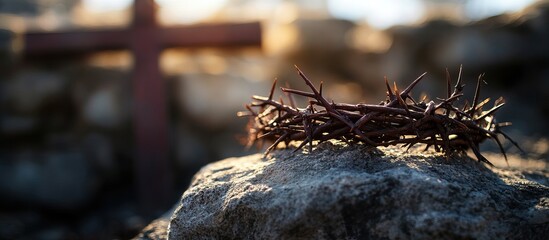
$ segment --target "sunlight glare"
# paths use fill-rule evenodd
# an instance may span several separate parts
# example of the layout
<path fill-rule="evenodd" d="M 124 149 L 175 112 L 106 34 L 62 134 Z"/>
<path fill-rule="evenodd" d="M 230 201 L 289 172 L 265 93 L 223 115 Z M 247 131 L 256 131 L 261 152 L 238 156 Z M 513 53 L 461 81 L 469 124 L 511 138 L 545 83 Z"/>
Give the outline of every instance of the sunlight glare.
<path fill-rule="evenodd" d="M 162 19 L 168 22 L 183 23 L 187 24 L 196 22 L 204 19 L 214 14 L 222 8 L 226 4 L 227 0 L 203 0 L 199 1 L 191 0 L 156 0 L 160 7 L 160 13 Z"/>
<path fill-rule="evenodd" d="M 328 0 L 328 10 L 334 17 L 353 21 L 366 20 L 371 25 L 377 28 L 386 28 L 400 24 L 409 24 L 422 19 L 425 12 L 425 7 L 421 0 L 385 0 L 381 1 L 371 0 Z"/>
<path fill-rule="evenodd" d="M 133 2 L 133 0 L 82 0 L 83 6 L 90 11 L 95 12 L 105 12 L 122 10 L 128 8 Z"/>

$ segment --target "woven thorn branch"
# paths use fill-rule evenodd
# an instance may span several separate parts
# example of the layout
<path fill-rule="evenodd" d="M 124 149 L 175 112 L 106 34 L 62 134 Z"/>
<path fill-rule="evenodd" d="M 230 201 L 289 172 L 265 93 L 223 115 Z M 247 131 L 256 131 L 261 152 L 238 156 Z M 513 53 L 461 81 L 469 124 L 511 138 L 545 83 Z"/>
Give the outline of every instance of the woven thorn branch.
<path fill-rule="evenodd" d="M 456 101 L 463 96 L 462 67 L 460 66 L 456 84 L 452 88 L 452 81 L 446 68 L 447 94 L 446 98 L 437 98 L 438 102 L 422 100 L 418 101 L 411 96 L 411 91 L 425 77 L 425 72 L 400 91 L 395 82 L 392 88 L 385 77 L 386 99 L 379 104 L 352 104 L 329 102 L 322 94 L 322 81 L 318 89 L 296 65 L 297 72 L 312 92 L 298 90 L 287 87 L 280 88 L 288 98 L 289 105 L 285 104 L 282 98 L 278 101 L 272 99 L 278 81 L 274 81 L 268 97 L 252 95 L 253 103 L 246 105 L 247 111 L 238 113 L 238 116 L 249 116 L 247 147 L 257 144 L 261 145 L 265 142 L 272 142 L 264 154 L 267 154 L 283 142 L 288 146 L 290 142 L 301 142 L 295 150 L 296 152 L 307 145 L 310 153 L 313 149 L 313 145 L 333 139 L 350 143 L 359 142 L 373 147 L 395 145 L 404 145 L 408 149 L 417 144 L 424 144 L 426 150 L 432 147 L 438 152 L 443 152 L 447 157 L 456 152 L 462 153 L 471 149 L 478 161 L 494 166 L 480 153 L 479 144 L 487 139 L 493 140 L 507 161 L 506 153 L 498 136 L 502 136 L 522 151 L 516 142 L 500 129 L 512 124 L 508 122 L 497 123 L 494 117 L 495 112 L 505 104 L 501 97 L 494 102 L 494 106 L 484 111 L 484 107 L 490 102 L 489 98 L 480 101 L 480 91 L 483 80 L 482 73 L 478 78 L 475 94 L 471 102 L 467 101 L 460 107 L 456 107 Z M 304 108 L 298 108 L 294 102 L 293 94 L 309 98 L 309 104 Z"/>

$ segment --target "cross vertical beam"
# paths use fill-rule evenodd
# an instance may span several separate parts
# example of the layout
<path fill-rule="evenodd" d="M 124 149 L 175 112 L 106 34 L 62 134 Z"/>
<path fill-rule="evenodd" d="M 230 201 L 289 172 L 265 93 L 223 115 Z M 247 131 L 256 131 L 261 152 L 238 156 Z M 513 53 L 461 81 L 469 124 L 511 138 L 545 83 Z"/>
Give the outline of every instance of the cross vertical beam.
<path fill-rule="evenodd" d="M 138 197 L 142 209 L 150 213 L 154 212 L 158 207 L 169 206 L 171 197 L 170 195 L 173 191 L 173 178 L 169 159 L 168 124 L 168 116 L 166 104 L 166 84 L 160 71 L 159 60 L 161 51 L 159 37 L 156 33 L 157 25 L 155 17 L 155 6 L 153 0 L 139 0 L 134 3 L 134 15 L 131 47 L 134 57 L 133 74 L 132 78 L 134 102 L 134 132 L 136 139 L 136 159 L 134 172 L 136 176 Z"/>

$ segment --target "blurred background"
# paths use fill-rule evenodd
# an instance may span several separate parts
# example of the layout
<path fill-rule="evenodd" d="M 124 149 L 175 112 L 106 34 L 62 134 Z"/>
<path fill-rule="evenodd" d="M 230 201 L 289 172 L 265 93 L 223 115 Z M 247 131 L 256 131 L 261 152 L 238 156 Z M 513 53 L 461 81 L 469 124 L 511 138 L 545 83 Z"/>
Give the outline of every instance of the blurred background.
<path fill-rule="evenodd" d="M 478 75 L 484 72 L 487 84 L 481 95 L 494 99 L 503 96 L 508 103 L 496 116 L 502 121 L 512 121 L 514 125 L 506 131 L 529 153 L 523 159 L 511 162 L 511 167 L 548 169 L 549 154 L 549 46 L 549 2 L 530 0 L 383 0 L 295 0 L 207 0 L 199 1 L 177 0 L 155 0 L 156 18 L 159 29 L 217 24 L 222 27 L 257 22 L 261 29 L 251 29 L 250 34 L 258 33 L 261 39 L 236 46 L 199 44 L 220 37 L 214 34 L 205 38 L 189 34 L 181 38 L 198 39 L 195 45 L 175 44 L 162 49 L 158 58 L 150 58 L 147 64 L 159 66 L 161 71 L 160 105 L 151 108 L 165 109 L 166 123 L 159 126 L 166 128 L 166 146 L 157 147 L 156 139 L 139 143 L 135 120 L 141 105 L 136 103 L 134 56 L 143 50 L 129 43 L 113 47 L 94 47 L 93 42 L 67 54 L 63 49 L 86 39 L 70 38 L 47 53 L 36 54 L 26 42 L 29 33 L 97 31 L 107 29 L 114 32 L 137 27 L 134 20 L 133 0 L 0 0 L 0 239 L 123 239 L 132 237 L 150 221 L 170 209 L 187 187 L 192 176 L 201 166 L 224 158 L 247 155 L 261 150 L 246 150 L 237 140 L 245 134 L 246 120 L 235 117 L 253 94 L 266 95 L 274 78 L 300 89 L 306 89 L 292 67 L 296 63 L 316 84 L 324 80 L 326 96 L 336 101 L 376 103 L 384 99 L 383 76 L 404 86 L 425 71 L 429 72 L 425 80 L 414 92 L 415 97 L 425 92 L 432 98 L 445 96 L 445 67 L 456 79 L 459 66 L 463 64 L 466 89 L 472 93 Z M 140 150 L 148 147 L 162 150 L 168 168 L 155 175 L 139 175 Z M 151 208 L 143 207 L 142 198 L 156 199 L 143 193 L 143 186 L 166 183 L 168 193 Z M 485 152 L 498 151 L 489 143 L 482 146 Z M 488 154 L 490 161 L 501 161 L 501 155 Z M 518 155 L 517 151 L 506 144 L 511 156 Z M 163 181 L 154 177 L 169 176 Z"/>

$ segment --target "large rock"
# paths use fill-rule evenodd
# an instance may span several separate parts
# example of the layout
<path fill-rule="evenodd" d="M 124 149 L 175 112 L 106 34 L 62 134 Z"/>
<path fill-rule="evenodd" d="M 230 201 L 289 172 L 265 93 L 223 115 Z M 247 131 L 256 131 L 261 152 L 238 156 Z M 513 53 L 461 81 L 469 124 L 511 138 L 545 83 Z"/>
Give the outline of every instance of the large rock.
<path fill-rule="evenodd" d="M 455 156 L 448 159 L 437 154 L 405 153 L 400 148 L 390 148 L 380 151 L 370 151 L 364 146 L 346 146 L 328 143 L 320 145 L 312 154 L 293 153 L 289 150 L 280 150 L 265 158 L 258 155 L 223 160 L 204 167 L 195 177 L 189 189 L 184 193 L 180 204 L 172 217 L 168 230 L 169 239 L 411 239 L 437 239 L 460 238 L 496 239 L 540 239 L 549 234 L 549 171 L 525 172 L 489 168 L 465 156 Z"/>

